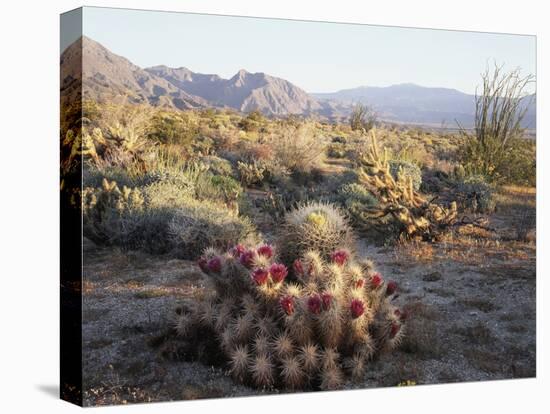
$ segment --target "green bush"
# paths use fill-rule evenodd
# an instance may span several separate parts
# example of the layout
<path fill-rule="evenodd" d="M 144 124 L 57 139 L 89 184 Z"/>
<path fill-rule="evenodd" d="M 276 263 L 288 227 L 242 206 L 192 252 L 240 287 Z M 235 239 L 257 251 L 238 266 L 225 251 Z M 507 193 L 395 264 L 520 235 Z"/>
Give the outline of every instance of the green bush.
<path fill-rule="evenodd" d="M 221 207 L 211 202 L 192 199 L 180 208 L 175 210 L 168 227 L 168 233 L 177 256 L 186 259 L 192 259 L 198 257 L 206 247 L 213 246 L 220 248 L 227 248 L 237 243 L 255 238 L 255 228 L 248 218 L 238 216 L 229 211 L 225 206 Z"/>
<path fill-rule="evenodd" d="M 247 132 L 252 132 L 259 131 L 265 123 L 266 119 L 260 111 L 252 111 L 245 117 L 241 119 L 238 126 L 242 129 Z"/>
<path fill-rule="evenodd" d="M 390 172 L 395 180 L 407 180 L 411 178 L 414 190 L 418 191 L 422 183 L 422 174 L 421 170 L 417 165 L 407 161 L 397 160 L 389 160 Z"/>
<path fill-rule="evenodd" d="M 210 155 L 212 156 L 205 156 L 200 158 L 200 162 L 201 162 L 207 166 L 209 171 L 210 172 L 215 175 L 229 176 L 233 176 L 234 172 L 231 162 L 226 159 L 216 156 Z"/>
<path fill-rule="evenodd" d="M 456 182 L 456 193 L 464 208 L 470 209 L 475 212 L 486 213 L 494 211 L 496 204 L 494 187 L 490 184 L 484 176 L 478 175 L 467 176 L 465 179 Z"/>
<path fill-rule="evenodd" d="M 151 123 L 149 131 L 149 138 L 158 142 L 165 144 L 170 144 L 189 145 L 198 134 L 198 126 L 195 120 L 184 113 L 160 112 L 154 115 L 151 119 Z"/>
<path fill-rule="evenodd" d="M 85 188 L 83 192 L 83 215 L 84 235 L 98 244 L 113 245 L 132 250 L 141 249 L 154 254 L 175 253 L 180 257 L 191 259 L 199 255 L 206 246 L 217 245 L 221 247 L 254 237 L 256 231 L 248 218 L 243 218 L 223 204 L 206 199 L 197 200 L 194 187 L 181 188 L 177 184 L 167 181 L 158 181 L 140 189 L 124 187 L 120 190 L 116 183 L 104 180 L 101 188 Z M 215 185 L 227 185 L 223 176 L 221 181 L 214 179 Z"/>
<path fill-rule="evenodd" d="M 199 199 L 207 199 L 227 203 L 238 200 L 242 196 L 243 190 L 242 186 L 237 181 L 231 177 L 207 174 L 202 174 L 198 179 L 196 183 L 195 190 L 196 197 Z"/>
<path fill-rule="evenodd" d="M 345 185 L 339 190 L 338 195 L 341 204 L 347 211 L 354 224 L 365 221 L 365 216 L 364 209 L 378 205 L 378 201 L 365 188 L 365 187 L 357 183 L 351 183 Z"/>

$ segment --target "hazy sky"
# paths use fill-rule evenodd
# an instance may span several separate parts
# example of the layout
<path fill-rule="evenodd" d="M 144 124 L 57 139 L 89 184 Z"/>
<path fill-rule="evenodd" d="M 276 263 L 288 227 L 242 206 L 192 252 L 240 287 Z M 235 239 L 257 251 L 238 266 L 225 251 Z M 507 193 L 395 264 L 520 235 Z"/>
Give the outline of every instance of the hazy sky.
<path fill-rule="evenodd" d="M 228 78 L 242 68 L 252 72 L 265 72 L 288 80 L 309 92 L 328 92 L 365 85 L 382 86 L 410 82 L 425 86 L 437 86 L 454 88 L 469 93 L 473 93 L 487 62 L 505 63 L 507 68 L 521 67 L 524 74 L 536 72 L 536 40 L 533 36 L 451 31 L 265 19 L 99 8 L 84 8 L 83 29 L 85 35 L 99 42 L 112 51 L 127 58 L 142 68 L 162 64 L 173 67 L 184 66 L 195 72 L 212 73 Z"/>

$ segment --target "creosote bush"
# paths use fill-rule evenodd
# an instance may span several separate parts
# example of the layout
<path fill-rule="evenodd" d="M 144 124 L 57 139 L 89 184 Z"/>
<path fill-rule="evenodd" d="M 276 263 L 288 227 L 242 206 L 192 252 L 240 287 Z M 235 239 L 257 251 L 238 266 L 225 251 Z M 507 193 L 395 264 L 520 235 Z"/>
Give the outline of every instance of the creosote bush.
<path fill-rule="evenodd" d="M 232 376 L 236 381 L 262 388 L 278 387 L 293 390 L 316 389 L 339 389 L 347 379 L 362 380 L 368 361 L 377 353 L 391 350 L 399 344 L 404 332 L 405 314 L 392 304 L 397 288 L 396 282 L 386 282 L 369 261 L 355 258 L 346 248 L 332 251 L 328 257 L 314 250 L 308 250 L 292 263 L 281 261 L 277 251 L 288 247 L 263 245 L 253 248 L 237 245 L 225 252 L 212 248 L 207 248 L 197 263 L 215 282 L 216 292 L 214 297 L 177 308 L 173 325 L 175 331 L 184 343 L 193 344 L 207 341 L 214 342 L 226 359 Z"/>

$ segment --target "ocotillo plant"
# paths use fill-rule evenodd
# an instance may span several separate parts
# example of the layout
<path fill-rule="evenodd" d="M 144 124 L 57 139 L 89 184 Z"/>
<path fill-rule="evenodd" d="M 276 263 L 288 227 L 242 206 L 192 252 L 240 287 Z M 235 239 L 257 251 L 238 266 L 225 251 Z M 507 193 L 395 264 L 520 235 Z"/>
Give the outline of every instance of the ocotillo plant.
<path fill-rule="evenodd" d="M 185 340 L 190 340 L 201 328 L 214 332 L 219 349 L 225 354 L 231 374 L 238 381 L 260 387 L 277 386 L 293 390 L 311 388 L 338 389 L 348 377 L 362 379 L 368 362 L 376 353 L 390 350 L 398 344 L 404 332 L 404 315 L 391 303 L 398 289 L 395 282 L 386 282 L 380 273 L 375 271 L 370 261 L 357 259 L 349 250 L 343 248 L 334 251 L 326 257 L 313 249 L 304 253 L 291 264 L 278 262 L 277 248 L 266 244 L 252 249 L 238 245 L 224 253 L 208 248 L 198 262 L 200 268 L 214 279 L 217 293 L 214 299 L 198 303 L 184 311 L 179 311 L 175 319 L 175 331 Z M 294 281 L 288 281 L 290 272 L 294 277 Z"/>

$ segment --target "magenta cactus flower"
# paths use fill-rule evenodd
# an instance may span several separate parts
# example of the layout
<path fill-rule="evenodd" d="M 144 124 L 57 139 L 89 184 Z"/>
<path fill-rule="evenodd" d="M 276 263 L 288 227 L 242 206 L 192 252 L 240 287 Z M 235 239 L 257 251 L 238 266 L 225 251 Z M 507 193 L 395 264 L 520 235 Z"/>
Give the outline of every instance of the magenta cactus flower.
<path fill-rule="evenodd" d="M 294 312 L 294 299 L 292 296 L 286 295 L 280 299 L 280 305 L 285 313 L 288 315 L 292 315 Z"/>
<path fill-rule="evenodd" d="M 322 302 L 321 298 L 318 294 L 314 294 L 309 297 L 307 303 L 308 308 L 311 313 L 315 314 L 319 314 L 321 310 Z"/>
<path fill-rule="evenodd" d="M 240 263 L 244 266 L 250 269 L 252 266 L 254 262 L 254 252 L 250 250 L 249 250 L 242 253 L 239 258 Z"/>
<path fill-rule="evenodd" d="M 217 273 L 221 271 L 221 261 L 220 257 L 216 256 L 207 261 L 207 266 L 208 270 Z"/>
<path fill-rule="evenodd" d="M 241 255 L 246 252 L 246 248 L 245 246 L 241 244 L 237 244 L 231 249 L 231 253 L 234 257 L 239 258 L 240 258 Z"/>
<path fill-rule="evenodd" d="M 383 279 L 380 273 L 377 272 L 372 275 L 370 283 L 372 288 L 375 289 L 376 289 L 382 285 L 383 283 Z"/>
<path fill-rule="evenodd" d="M 390 338 L 394 338 L 400 330 L 401 329 L 401 325 L 397 323 L 393 322 L 390 329 Z"/>
<path fill-rule="evenodd" d="M 263 285 L 267 282 L 269 274 L 268 270 L 263 269 L 259 268 L 261 269 L 257 269 L 252 272 L 252 278 L 257 285 Z"/>
<path fill-rule="evenodd" d="M 203 272 L 207 272 L 208 270 L 207 261 L 204 257 L 200 257 L 197 262 L 198 265 Z"/>
<path fill-rule="evenodd" d="M 321 295 L 321 298 L 323 305 L 324 310 L 326 310 L 330 309 L 332 303 L 333 297 L 333 295 L 327 292 L 326 292 Z"/>
<path fill-rule="evenodd" d="M 302 263 L 299 259 L 296 259 L 293 264 L 293 268 L 295 273 L 298 275 L 303 275 L 304 273 L 304 271 Z"/>
<path fill-rule="evenodd" d="M 357 318 L 363 315 L 365 310 L 365 307 L 363 302 L 359 299 L 353 299 L 351 302 L 350 308 L 351 312 L 353 318 Z"/>
<path fill-rule="evenodd" d="M 345 250 L 337 250 L 331 254 L 331 261 L 341 266 L 345 265 L 349 258 L 349 253 Z"/>
<path fill-rule="evenodd" d="M 261 255 L 269 259 L 273 257 L 273 250 L 272 246 L 266 244 L 259 247 L 257 250 L 258 255 Z"/>
<path fill-rule="evenodd" d="M 283 281 L 286 277 L 288 275 L 288 271 L 285 265 L 283 264 L 275 263 L 270 266 L 269 271 L 271 278 L 275 283 L 279 283 Z"/>
<path fill-rule="evenodd" d="M 393 295 L 397 290 L 397 284 L 395 281 L 391 281 L 387 284 L 386 291 L 386 295 L 389 296 Z"/>

